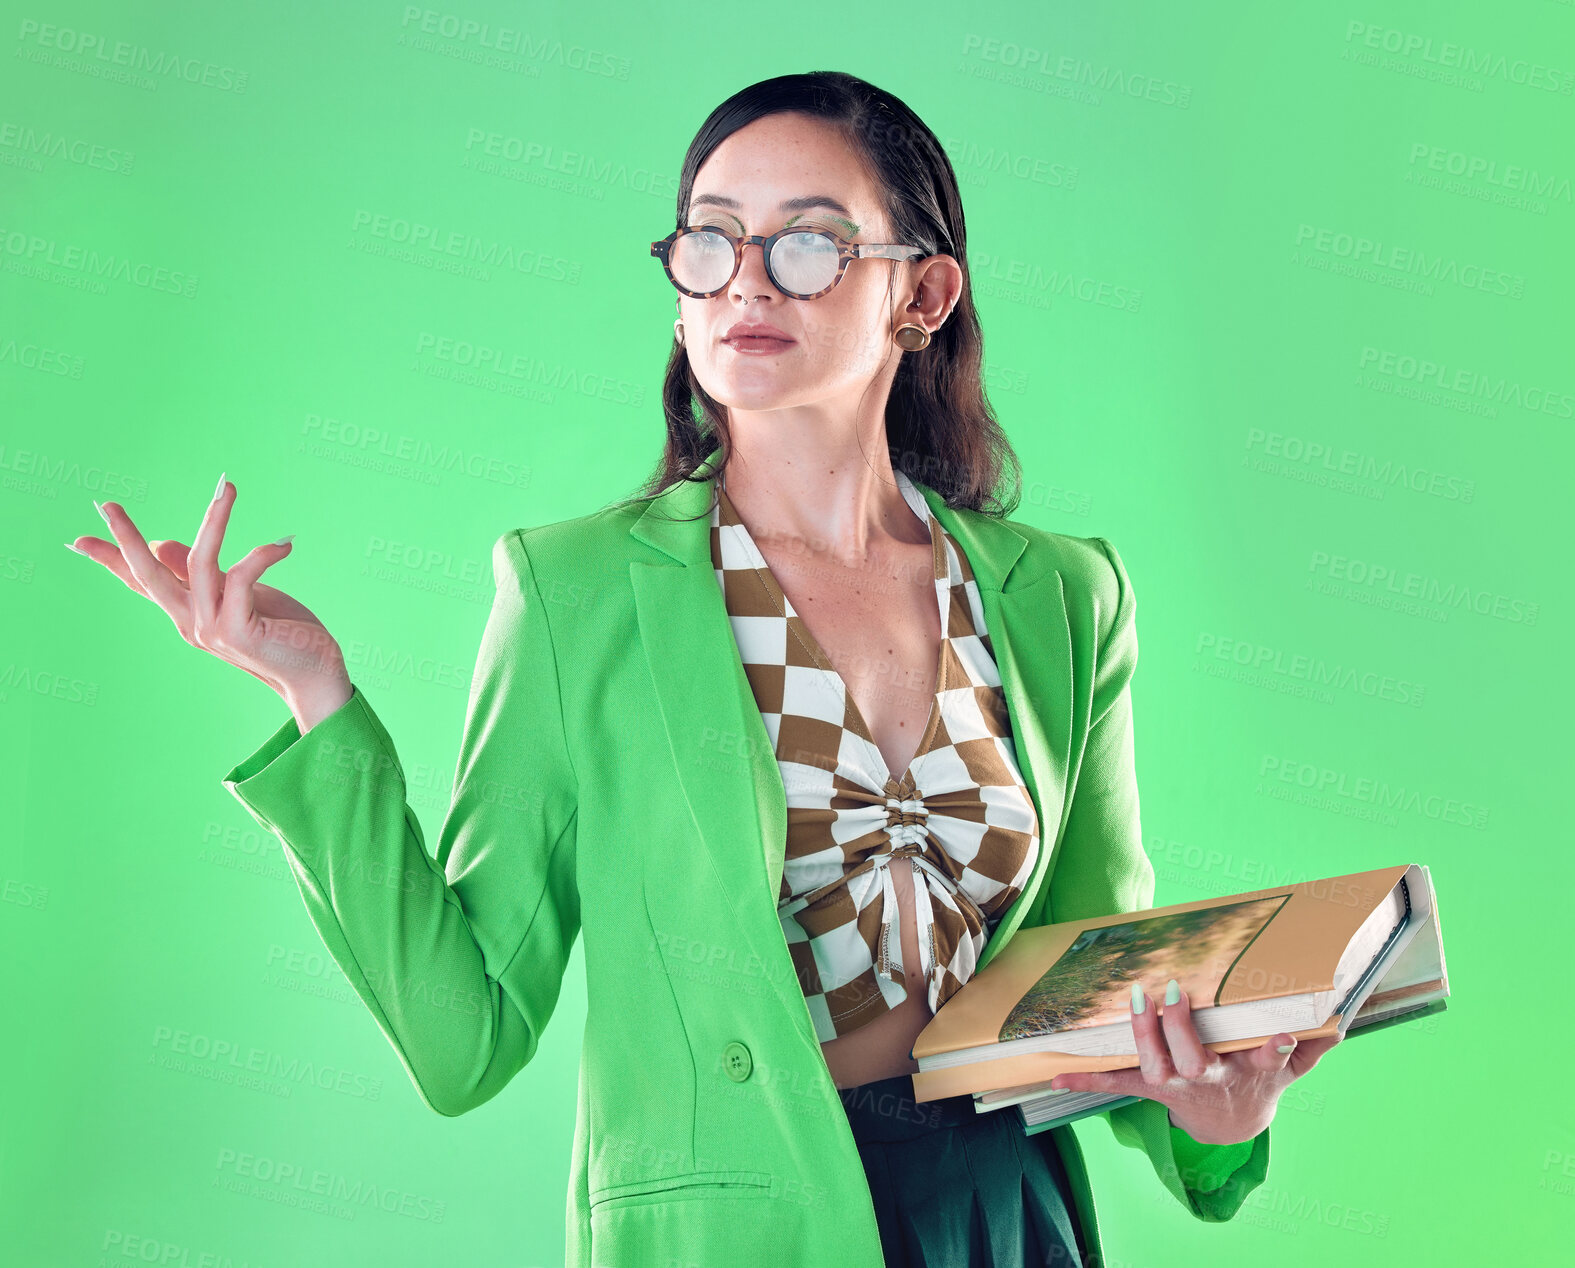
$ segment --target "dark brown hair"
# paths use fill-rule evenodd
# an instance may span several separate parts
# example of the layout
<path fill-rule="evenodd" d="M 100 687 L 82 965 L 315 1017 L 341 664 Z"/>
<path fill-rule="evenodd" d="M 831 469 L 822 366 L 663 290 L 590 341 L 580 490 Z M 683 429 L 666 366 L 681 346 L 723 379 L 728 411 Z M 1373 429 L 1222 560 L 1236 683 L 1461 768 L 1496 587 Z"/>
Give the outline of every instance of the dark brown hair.
<path fill-rule="evenodd" d="M 942 495 L 947 505 L 1005 517 L 1016 507 L 1020 493 L 1020 464 L 987 399 L 981 378 L 982 336 L 969 281 L 964 216 L 957 181 L 948 156 L 930 129 L 900 99 L 849 73 L 820 71 L 774 77 L 748 86 L 716 107 L 691 142 L 680 174 L 675 227 L 686 224 L 694 180 L 702 164 L 727 137 L 757 119 L 781 112 L 800 112 L 837 127 L 872 174 L 893 232 L 892 239 L 956 258 L 963 271 L 962 290 L 953 311 L 923 350 L 902 354 L 885 410 L 886 437 L 892 466 Z M 721 447 L 720 472 L 732 450 L 724 407 L 708 395 L 692 373 L 685 347 L 674 338 L 662 388 L 666 433 L 663 455 L 642 487 L 626 502 L 654 496 L 675 481 L 692 479 L 701 462 Z"/>

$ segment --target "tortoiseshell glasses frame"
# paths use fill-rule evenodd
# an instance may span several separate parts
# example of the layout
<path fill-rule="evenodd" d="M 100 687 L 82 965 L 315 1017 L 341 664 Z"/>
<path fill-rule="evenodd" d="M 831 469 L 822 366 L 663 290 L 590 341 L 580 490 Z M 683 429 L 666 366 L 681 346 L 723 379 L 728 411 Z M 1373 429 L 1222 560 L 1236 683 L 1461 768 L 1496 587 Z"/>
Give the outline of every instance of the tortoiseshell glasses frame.
<path fill-rule="evenodd" d="M 839 284 L 851 259 L 878 258 L 901 260 L 924 257 L 930 253 L 919 247 L 903 244 L 878 244 L 854 243 L 832 232 L 819 228 L 795 226 L 785 228 L 767 236 L 758 235 L 738 236 L 712 224 L 677 229 L 665 238 L 651 243 L 650 254 L 659 259 L 669 280 L 678 291 L 693 298 L 710 298 L 722 293 L 731 284 L 741 266 L 743 248 L 751 244 L 760 246 L 764 254 L 766 271 L 773 285 L 786 296 L 806 301 L 827 294 Z M 836 245 L 839 257 L 836 273 L 826 287 L 811 293 L 801 293 L 789 290 L 780 283 L 773 268 L 772 249 L 779 240 L 796 233 L 810 233 L 826 238 Z M 703 292 L 690 290 L 681 285 L 673 274 L 670 261 L 674 244 L 683 236 L 701 232 L 716 235 L 728 241 L 733 248 L 734 262 L 728 277 L 715 289 Z"/>

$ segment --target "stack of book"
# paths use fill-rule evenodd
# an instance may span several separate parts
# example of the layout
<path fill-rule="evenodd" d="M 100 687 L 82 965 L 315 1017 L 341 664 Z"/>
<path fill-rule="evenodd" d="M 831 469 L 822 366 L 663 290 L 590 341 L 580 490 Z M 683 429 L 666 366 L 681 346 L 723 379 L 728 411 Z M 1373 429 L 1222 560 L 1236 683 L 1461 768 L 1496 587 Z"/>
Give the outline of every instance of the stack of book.
<path fill-rule="evenodd" d="M 1139 1099 L 1105 1093 L 1049 1090 L 1055 1074 L 1136 1067 L 1139 1061 L 1130 1017 L 1131 983 L 1156 1000 L 1170 977 L 1186 992 L 1198 1036 L 1208 1049 L 1222 1054 L 1259 1045 L 1281 1031 L 1302 1039 L 1365 1034 L 1444 1010 L 1449 990 L 1435 894 L 1427 866 L 1410 864 L 1139 911 L 1019 929 L 1001 951 L 939 1010 L 913 1044 L 915 1098 L 920 1102 L 971 1093 L 979 1113 L 1015 1106 L 1030 1134 Z"/>

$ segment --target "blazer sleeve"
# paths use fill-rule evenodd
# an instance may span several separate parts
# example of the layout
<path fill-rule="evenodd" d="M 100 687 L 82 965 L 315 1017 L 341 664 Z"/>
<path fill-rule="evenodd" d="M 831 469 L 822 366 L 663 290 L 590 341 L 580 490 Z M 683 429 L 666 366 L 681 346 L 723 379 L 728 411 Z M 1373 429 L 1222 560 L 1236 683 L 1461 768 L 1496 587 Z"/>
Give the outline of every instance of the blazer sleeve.
<path fill-rule="evenodd" d="M 577 783 L 567 747 L 552 638 L 521 531 L 511 530 L 494 543 L 492 560 L 496 589 L 470 689 L 451 798 L 434 858 L 428 854 L 393 741 L 361 690 L 302 736 L 293 716 L 222 781 L 265 830 L 277 837 L 319 935 L 396 1052 L 425 1105 L 442 1115 L 457 1116 L 493 1098 L 532 1057 L 555 1006 L 580 919 L 576 869 Z"/>
<path fill-rule="evenodd" d="M 1063 848 L 1073 858 L 1089 850 L 1099 851 L 1128 899 L 1127 911 L 1154 906 L 1155 874 L 1142 844 L 1130 686 L 1138 655 L 1134 594 L 1119 553 L 1105 538 L 1095 538 L 1114 573 L 1116 600 L 1110 629 L 1101 639 L 1096 661 L 1088 737 L 1068 815 Z M 1201 1144 L 1170 1122 L 1167 1105 L 1144 1097 L 1103 1115 L 1119 1143 L 1145 1151 L 1162 1183 L 1197 1218 L 1214 1223 L 1232 1218 L 1251 1191 L 1265 1180 L 1269 1158 L 1269 1127 L 1250 1140 L 1228 1145 Z"/>

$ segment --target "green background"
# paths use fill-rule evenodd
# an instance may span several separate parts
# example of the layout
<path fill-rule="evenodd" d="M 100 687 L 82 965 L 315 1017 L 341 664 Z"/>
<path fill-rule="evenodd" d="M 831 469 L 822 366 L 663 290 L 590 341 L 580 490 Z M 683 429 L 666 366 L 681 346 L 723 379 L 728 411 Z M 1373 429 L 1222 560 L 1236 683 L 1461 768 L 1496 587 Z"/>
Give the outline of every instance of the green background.
<path fill-rule="evenodd" d="M 1193 1221 L 1099 1121 L 1082 1125 L 1111 1264 L 1547 1263 L 1575 1220 L 1575 1122 L 1564 1069 L 1572 1035 L 1562 977 L 1571 838 L 1554 768 L 1567 775 L 1568 491 L 1575 384 L 1570 348 L 1575 7 L 1381 3 L 1289 13 L 1258 5 L 778 7 L 530 6 L 464 5 L 9 5 L 0 29 L 0 630 L 1 951 L 5 968 L 4 1259 L 21 1264 L 558 1264 L 585 983 L 580 946 L 538 1056 L 484 1112 L 449 1121 L 429 1113 L 313 931 L 279 851 L 219 784 L 288 714 L 259 682 L 181 642 L 164 614 L 60 542 L 105 532 L 92 500 L 120 500 L 147 535 L 189 541 L 222 470 L 239 492 L 221 562 L 294 531 L 294 554 L 266 575 L 321 616 L 395 737 L 430 845 L 443 815 L 500 532 L 584 514 L 633 489 L 657 457 L 674 294 L 646 247 L 670 229 L 683 151 L 711 107 L 748 82 L 810 68 L 848 69 L 906 99 L 948 148 L 963 188 L 992 399 L 1024 463 L 1023 521 L 1117 544 L 1138 593 L 1142 659 L 1134 687 L 1146 834 L 1162 904 L 1412 861 L 1432 867 L 1453 975 L 1446 1013 L 1333 1052 L 1281 1101 L 1268 1180 L 1227 1226 Z M 357 1198 L 313 1204 L 314 1175 Z M 459 254 L 398 241 L 414 225 Z"/>

